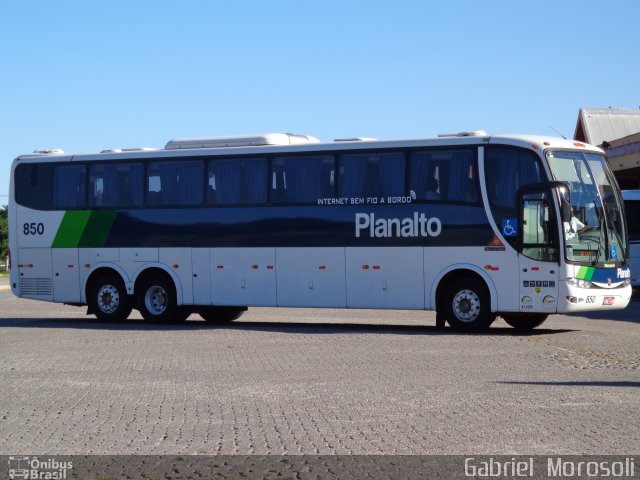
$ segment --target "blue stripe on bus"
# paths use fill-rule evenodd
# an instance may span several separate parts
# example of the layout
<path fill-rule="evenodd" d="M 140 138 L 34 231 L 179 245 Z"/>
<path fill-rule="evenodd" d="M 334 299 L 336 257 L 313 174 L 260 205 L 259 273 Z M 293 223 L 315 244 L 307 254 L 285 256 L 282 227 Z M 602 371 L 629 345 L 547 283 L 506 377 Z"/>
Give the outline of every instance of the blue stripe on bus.
<path fill-rule="evenodd" d="M 104 247 L 259 247 L 384 246 L 485 246 L 493 240 L 493 233 L 483 208 L 479 206 L 448 204 L 413 204 L 400 206 L 390 205 L 254 207 L 175 209 L 152 209 L 120 211 L 114 221 Z M 358 213 L 360 225 L 359 237 L 356 236 L 356 217 Z"/>

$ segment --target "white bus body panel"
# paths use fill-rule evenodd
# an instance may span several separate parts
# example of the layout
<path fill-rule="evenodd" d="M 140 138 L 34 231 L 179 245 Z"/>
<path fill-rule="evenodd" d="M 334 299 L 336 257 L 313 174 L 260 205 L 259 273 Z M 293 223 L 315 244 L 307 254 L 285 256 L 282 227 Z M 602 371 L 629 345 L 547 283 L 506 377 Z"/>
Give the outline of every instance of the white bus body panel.
<path fill-rule="evenodd" d="M 19 288 L 21 297 L 49 301 L 53 301 L 52 262 L 52 248 L 19 248 L 17 257 L 12 260 L 18 268 L 19 274 Z"/>
<path fill-rule="evenodd" d="M 51 250 L 52 254 L 54 301 L 65 303 L 77 303 L 81 301 L 80 288 L 80 270 L 78 262 L 79 258 L 77 248 L 56 248 Z"/>
<path fill-rule="evenodd" d="M 170 269 L 178 280 L 176 287 L 178 304 L 193 304 L 192 277 L 192 248 L 159 248 L 159 262 L 167 268 L 165 269 Z"/>
<path fill-rule="evenodd" d="M 543 262 L 534 260 L 523 255 L 519 255 L 519 293 L 517 289 L 512 296 L 512 299 L 516 294 L 520 301 L 519 308 L 522 313 L 540 312 L 545 313 L 555 313 L 558 307 L 559 275 L 560 268 L 558 264 L 550 262 Z"/>
<path fill-rule="evenodd" d="M 345 248 L 277 248 L 277 306 L 306 307 L 328 307 L 345 308 L 347 304 L 346 296 L 345 263 Z"/>
<path fill-rule="evenodd" d="M 192 262 L 192 271 L 193 275 L 192 280 L 193 304 L 198 305 L 212 305 L 212 290 L 211 285 L 212 269 L 210 259 L 210 248 L 195 248 L 191 250 Z"/>
<path fill-rule="evenodd" d="M 159 258 L 158 248 L 120 248 L 120 260 L 123 262 L 158 262 Z"/>
<path fill-rule="evenodd" d="M 347 306 L 353 308 L 384 308 L 425 309 L 425 297 L 423 263 L 423 247 L 376 247 L 356 248 L 346 248 L 346 266 Z"/>
<path fill-rule="evenodd" d="M 212 305 L 239 306 L 277 306 L 275 261 L 276 259 L 275 248 L 217 248 L 210 251 Z"/>

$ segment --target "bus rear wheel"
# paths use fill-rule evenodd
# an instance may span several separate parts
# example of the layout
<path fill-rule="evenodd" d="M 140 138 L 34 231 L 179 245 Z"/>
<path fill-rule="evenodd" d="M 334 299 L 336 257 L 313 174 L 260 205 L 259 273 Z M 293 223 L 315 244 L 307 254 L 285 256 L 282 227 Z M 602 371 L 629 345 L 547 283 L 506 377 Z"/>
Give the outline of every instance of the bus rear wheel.
<path fill-rule="evenodd" d="M 447 289 L 445 296 L 444 313 L 450 326 L 456 330 L 461 331 L 480 331 L 488 329 L 495 319 L 495 314 L 491 313 L 489 292 L 485 284 L 480 280 L 470 277 L 463 277 L 452 282 Z"/>
<path fill-rule="evenodd" d="M 93 280 L 91 282 L 88 294 L 88 303 L 90 312 L 96 315 L 98 320 L 108 322 L 119 322 L 127 319 L 132 310 L 132 303 L 128 295 L 123 280 L 116 274 L 101 274 Z"/>
<path fill-rule="evenodd" d="M 137 307 L 145 320 L 154 323 L 178 323 L 184 321 L 191 313 L 188 308 L 177 305 L 177 299 L 176 290 L 172 280 L 164 275 L 155 275 L 144 278 L 136 288 L 136 299 Z"/>
<path fill-rule="evenodd" d="M 223 307 L 206 307 L 198 309 L 198 313 L 206 322 L 214 324 L 221 324 L 228 323 L 237 319 L 240 318 L 247 309 L 247 307 Z"/>
<path fill-rule="evenodd" d="M 547 314 L 531 314 L 529 315 L 502 315 L 502 317 L 506 323 L 517 330 L 524 331 L 531 330 L 539 326 L 544 323 L 548 316 Z"/>

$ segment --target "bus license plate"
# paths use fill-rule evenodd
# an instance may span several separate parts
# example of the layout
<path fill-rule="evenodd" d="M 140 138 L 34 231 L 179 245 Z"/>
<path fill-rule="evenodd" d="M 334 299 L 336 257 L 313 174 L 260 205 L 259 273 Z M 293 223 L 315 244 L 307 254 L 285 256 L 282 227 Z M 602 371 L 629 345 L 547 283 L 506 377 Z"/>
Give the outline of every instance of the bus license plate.
<path fill-rule="evenodd" d="M 615 300 L 615 297 L 611 296 L 605 296 L 603 299 L 603 305 L 613 305 Z"/>

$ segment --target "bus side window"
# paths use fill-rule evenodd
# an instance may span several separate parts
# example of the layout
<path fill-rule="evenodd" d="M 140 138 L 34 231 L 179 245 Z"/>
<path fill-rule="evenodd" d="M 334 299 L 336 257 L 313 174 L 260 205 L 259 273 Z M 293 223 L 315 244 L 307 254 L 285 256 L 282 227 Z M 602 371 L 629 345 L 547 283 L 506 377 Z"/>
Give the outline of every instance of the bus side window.
<path fill-rule="evenodd" d="M 198 160 L 192 161 L 183 160 L 174 162 L 152 162 L 148 164 L 147 175 L 147 204 L 157 206 L 193 206 L 202 204 L 204 200 L 203 178 L 204 172 L 203 162 Z"/>
<path fill-rule="evenodd" d="M 94 165 L 90 167 L 89 174 L 89 207 L 132 207 L 141 206 L 143 202 L 143 175 L 144 167 L 140 162 L 135 164 L 116 164 Z"/>
<path fill-rule="evenodd" d="M 539 158 L 534 153 L 523 149 L 494 146 L 485 147 L 485 158 L 484 167 L 488 198 L 492 214 L 496 225 L 501 226 L 503 221 L 509 221 L 518 217 L 518 203 L 517 194 L 518 190 L 528 185 L 539 184 L 544 181 L 543 170 Z M 517 241 L 517 236 L 508 236 L 504 238 L 515 248 Z"/>
<path fill-rule="evenodd" d="M 15 171 L 15 197 L 18 204 L 31 208 L 45 210 L 51 209 L 52 191 L 52 172 L 53 168 L 52 164 L 20 164 Z"/>
<path fill-rule="evenodd" d="M 81 209 L 85 207 L 85 193 L 86 167 L 83 165 L 77 165 L 65 166 L 61 165 L 54 168 L 53 177 L 53 205 L 55 209 Z"/>
<path fill-rule="evenodd" d="M 308 203 L 317 204 L 318 199 L 333 195 L 333 187 L 331 174 L 334 168 L 334 157 L 330 155 L 308 155 L 299 156 L 275 157 L 272 162 L 272 193 L 271 198 L 274 203 Z"/>
<path fill-rule="evenodd" d="M 372 152 L 370 153 L 342 155 L 339 160 L 339 176 L 338 181 L 340 197 L 353 198 L 381 197 L 385 196 L 390 197 L 402 196 L 406 194 L 404 183 L 405 173 L 405 160 L 404 153 L 398 152 Z"/>
<path fill-rule="evenodd" d="M 470 150 L 435 150 L 431 151 L 421 151 L 412 153 L 410 161 L 410 189 L 416 193 L 416 199 L 429 201 L 440 200 L 459 202 L 475 203 L 479 200 L 474 152 Z"/>
<path fill-rule="evenodd" d="M 217 159 L 209 161 L 208 170 L 208 181 L 207 203 L 228 205 L 239 204 L 260 204 L 266 202 L 267 158 L 249 158 L 247 159 Z"/>

